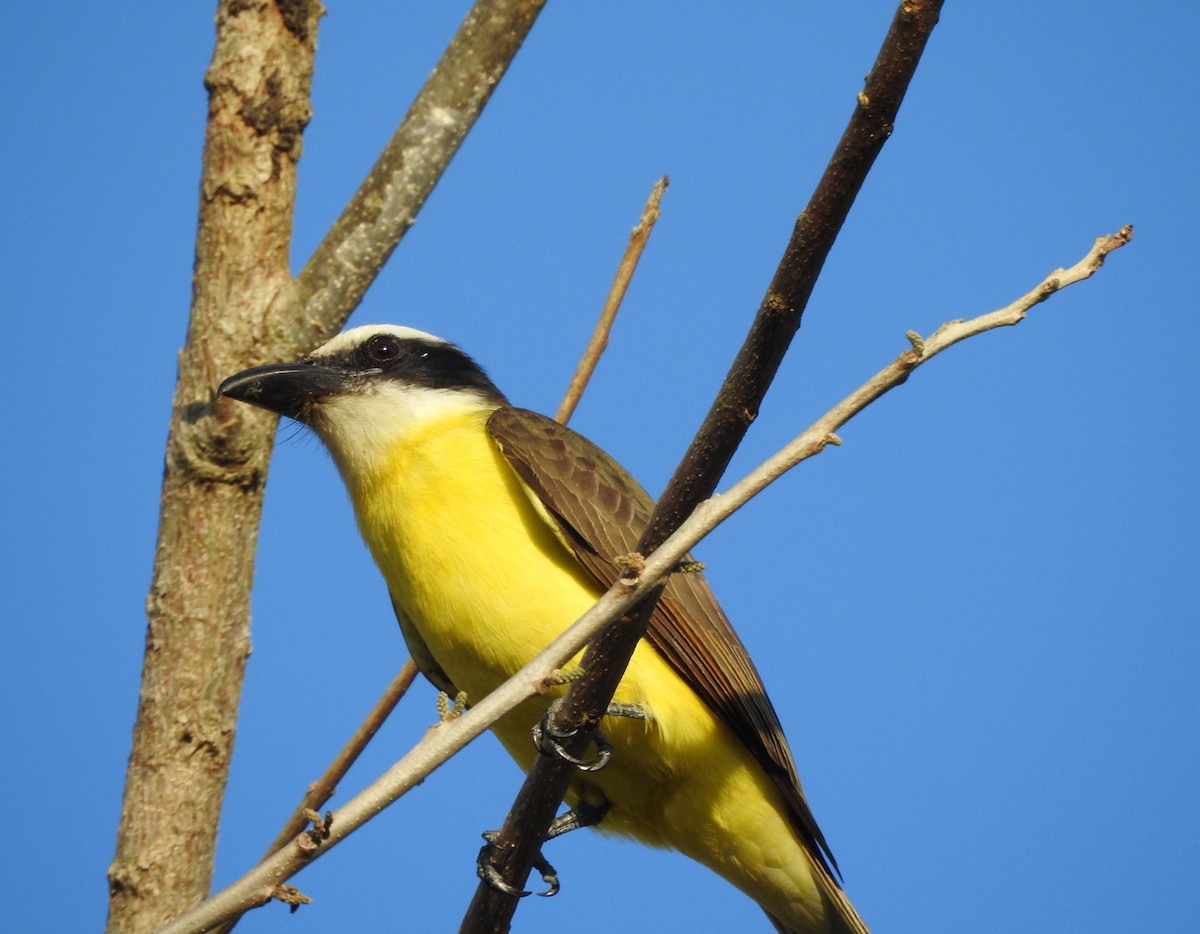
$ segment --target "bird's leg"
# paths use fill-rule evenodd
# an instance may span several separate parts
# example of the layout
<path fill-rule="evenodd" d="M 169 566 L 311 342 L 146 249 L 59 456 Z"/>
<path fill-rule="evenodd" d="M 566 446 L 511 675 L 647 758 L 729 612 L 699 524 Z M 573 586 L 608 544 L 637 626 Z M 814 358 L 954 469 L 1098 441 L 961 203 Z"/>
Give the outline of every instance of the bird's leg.
<path fill-rule="evenodd" d="M 617 717 L 629 719 L 636 719 L 649 721 L 653 719 L 648 709 L 639 704 L 615 702 L 609 703 L 604 715 L 608 717 Z"/>
<path fill-rule="evenodd" d="M 592 728 L 589 734 L 597 749 L 596 759 L 588 760 L 575 757 L 563 749 L 563 742 L 576 735 L 578 730 L 562 731 L 553 728 L 553 717 L 561 705 L 561 698 L 551 704 L 543 718 L 532 728 L 531 733 L 535 747 L 543 754 L 556 756 L 574 765 L 582 771 L 593 772 L 601 770 L 608 765 L 612 755 L 612 745 L 598 727 Z M 651 720 L 649 712 L 639 704 L 609 703 L 604 716 Z"/>
<path fill-rule="evenodd" d="M 561 815 L 555 817 L 548 829 L 545 839 L 546 841 L 578 829 L 599 824 L 610 809 L 610 805 L 607 801 L 597 804 L 590 803 L 581 799 L 578 804 Z"/>
<path fill-rule="evenodd" d="M 612 755 L 612 745 L 598 728 L 592 728 L 590 735 L 597 748 L 597 758 L 589 761 L 572 756 L 563 747 L 563 742 L 576 734 L 576 730 L 565 732 L 554 729 L 552 725 L 554 715 L 561 705 L 561 698 L 551 704 L 543 718 L 530 730 L 535 746 L 542 754 L 558 756 L 583 771 L 598 771 L 608 764 Z M 599 823 L 610 808 L 608 801 L 598 804 L 581 801 L 577 806 L 556 817 L 548 829 L 544 842 L 576 829 Z M 485 843 L 477 858 L 477 875 L 488 885 L 513 897 L 523 897 L 532 893 L 517 888 L 504 881 L 493 862 L 498 836 L 497 830 L 483 833 Z M 648 710 L 640 705 L 614 702 L 609 704 L 604 715 L 647 720 L 653 719 Z M 534 865 L 549 888 L 539 895 L 552 896 L 560 890 L 556 871 L 539 850 Z M 549 681 L 553 684 L 564 684 L 579 679 L 582 669 L 559 670 Z"/>
<path fill-rule="evenodd" d="M 499 831 L 492 830 L 482 833 L 485 844 L 481 849 L 477 858 L 477 876 L 492 888 L 516 898 L 526 897 L 532 893 L 528 890 L 518 889 L 503 880 L 492 859 L 499 836 Z M 537 893 L 541 896 L 550 897 L 559 892 L 560 886 L 556 871 L 539 850 L 533 866 L 539 873 L 542 879 L 549 887 L 546 891 Z"/>
<path fill-rule="evenodd" d="M 543 842 L 580 828 L 598 824 L 609 810 L 609 803 L 595 804 L 581 801 L 577 806 L 558 816 L 552 821 Z M 492 860 L 499 834 L 499 831 L 487 831 L 482 834 L 485 841 L 477 859 L 477 876 L 491 887 L 516 898 L 528 896 L 531 891 L 518 889 L 502 879 Z M 556 871 L 539 849 L 533 865 L 549 888 L 538 895 L 550 898 L 561 889 Z"/>

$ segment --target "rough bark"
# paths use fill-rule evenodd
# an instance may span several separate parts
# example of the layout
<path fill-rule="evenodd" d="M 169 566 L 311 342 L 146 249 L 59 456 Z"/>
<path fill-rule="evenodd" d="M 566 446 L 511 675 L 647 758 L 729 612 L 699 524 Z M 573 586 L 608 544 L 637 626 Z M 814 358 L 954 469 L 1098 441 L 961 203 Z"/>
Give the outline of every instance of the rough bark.
<path fill-rule="evenodd" d="M 212 418 L 213 388 L 221 378 L 278 347 L 265 326 L 265 311 L 289 277 L 289 253 L 296 171 L 302 132 L 310 116 L 309 94 L 320 4 L 312 0 L 222 0 L 217 10 L 215 54 L 206 77 L 209 101 L 190 321 L 186 346 L 181 353 L 166 454 L 154 574 L 147 602 L 148 627 L 139 708 L 128 769 L 115 859 L 110 868 L 109 932 L 147 932 L 204 898 L 210 888 L 217 825 L 231 754 L 245 662 L 249 653 L 248 620 L 255 537 L 275 419 L 241 412 Z"/>

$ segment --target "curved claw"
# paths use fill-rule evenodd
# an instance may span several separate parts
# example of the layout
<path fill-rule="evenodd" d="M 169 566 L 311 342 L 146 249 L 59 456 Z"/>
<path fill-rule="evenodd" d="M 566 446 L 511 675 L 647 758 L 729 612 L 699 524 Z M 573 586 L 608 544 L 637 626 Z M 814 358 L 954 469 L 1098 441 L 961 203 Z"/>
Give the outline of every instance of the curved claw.
<path fill-rule="evenodd" d="M 549 887 L 546 891 L 536 893 L 542 897 L 552 897 L 560 891 L 560 883 L 555 869 L 539 851 L 538 855 L 533 865 L 538 871 L 542 879 Z"/>
<path fill-rule="evenodd" d="M 504 881 L 491 860 L 496 848 L 497 831 L 486 831 L 481 835 L 486 842 L 479 852 L 476 863 L 477 876 L 490 887 L 515 898 L 527 897 L 532 892 L 525 890 L 521 890 Z"/>
<path fill-rule="evenodd" d="M 533 894 L 528 890 L 520 890 L 504 881 L 497 870 L 491 864 L 489 860 L 490 852 L 490 847 L 486 846 L 481 849 L 476 868 L 478 877 L 490 887 L 514 898 L 522 898 Z"/>
<path fill-rule="evenodd" d="M 496 847 L 498 831 L 485 831 L 482 835 L 486 843 L 480 850 L 476 863 L 477 876 L 490 887 L 514 898 L 522 898 L 530 895 L 532 891 L 519 889 L 505 881 L 491 861 Z M 539 851 L 534 864 L 542 879 L 550 887 L 545 891 L 536 893 L 543 897 L 552 897 L 560 891 L 560 883 L 555 869 Z"/>
<path fill-rule="evenodd" d="M 593 772 L 600 771 L 608 765 L 612 757 L 613 751 L 612 745 L 599 729 L 595 729 L 591 735 L 597 749 L 597 754 L 595 759 L 588 761 L 571 760 L 579 770 L 586 772 Z"/>
<path fill-rule="evenodd" d="M 553 729 L 551 725 L 553 717 L 559 705 L 557 700 L 542 718 L 530 731 L 535 746 L 541 754 L 556 756 L 573 765 L 581 771 L 596 772 L 606 767 L 611 760 L 613 749 L 612 745 L 597 727 L 591 731 L 592 739 L 598 749 L 595 759 L 586 759 L 573 756 L 564 749 L 562 743 L 576 735 L 578 731 L 561 732 Z"/>
<path fill-rule="evenodd" d="M 590 772 L 599 771 L 608 765 L 612 756 L 612 746 L 603 735 L 596 731 L 593 737 L 597 747 L 597 756 L 591 760 L 573 756 L 563 748 L 561 741 L 569 736 L 549 735 L 535 726 L 534 733 L 534 743 L 543 754 L 556 756 L 573 765 L 581 771 Z"/>

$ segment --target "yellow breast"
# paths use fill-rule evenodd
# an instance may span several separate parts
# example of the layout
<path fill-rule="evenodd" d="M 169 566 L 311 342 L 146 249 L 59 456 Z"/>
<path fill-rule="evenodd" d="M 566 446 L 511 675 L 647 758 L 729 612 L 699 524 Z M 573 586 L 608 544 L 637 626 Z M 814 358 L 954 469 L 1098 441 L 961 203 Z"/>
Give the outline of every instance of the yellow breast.
<path fill-rule="evenodd" d="M 428 651 L 470 703 L 486 695 L 542 649 L 593 604 L 600 591 L 545 521 L 486 431 L 487 410 L 469 409 L 409 430 L 364 465 L 345 471 L 362 533 L 396 601 Z M 568 797 L 613 805 L 599 829 L 634 836 L 648 844 L 674 847 L 705 863 L 782 916 L 796 893 L 780 895 L 799 881 L 805 906 L 816 898 L 808 860 L 789 825 L 779 793 L 740 743 L 651 646 L 643 642 L 635 653 L 615 699 L 644 708 L 650 719 L 606 718 L 602 727 L 616 749 L 610 767 L 598 773 L 578 773 Z M 492 728 L 510 754 L 527 770 L 536 754 L 528 733 L 550 701 L 540 696 L 517 709 Z"/>
<path fill-rule="evenodd" d="M 601 592 L 541 516 L 484 428 L 488 411 L 469 411 L 405 435 L 358 475 L 351 488 L 361 530 L 394 598 L 431 655 L 470 702 L 486 695 L 546 646 L 592 604 Z M 640 645 L 615 700 L 647 708 L 654 720 L 608 719 L 604 729 L 618 749 L 630 742 L 642 747 L 648 733 L 672 732 L 677 743 L 700 742 L 718 727 L 709 711 L 648 644 Z M 660 810 L 652 786 L 668 787 L 680 767 L 672 753 L 678 746 L 651 743 L 638 758 L 638 770 L 630 773 L 631 756 L 594 777 L 608 800 L 632 798 L 620 785 L 638 788 L 642 824 Z M 511 755 L 527 770 L 535 754 L 528 732 L 549 704 L 549 698 L 534 698 L 493 728 Z M 622 809 L 615 808 L 605 829 L 629 832 Z M 657 834 L 644 825 L 637 836 L 658 844 Z"/>
<path fill-rule="evenodd" d="M 362 533 L 400 608 L 411 619 L 428 648 L 460 690 L 478 700 L 541 650 L 595 600 L 599 591 L 537 513 L 484 427 L 488 411 L 473 410 L 436 422 L 397 441 L 360 476 L 353 494 Z"/>

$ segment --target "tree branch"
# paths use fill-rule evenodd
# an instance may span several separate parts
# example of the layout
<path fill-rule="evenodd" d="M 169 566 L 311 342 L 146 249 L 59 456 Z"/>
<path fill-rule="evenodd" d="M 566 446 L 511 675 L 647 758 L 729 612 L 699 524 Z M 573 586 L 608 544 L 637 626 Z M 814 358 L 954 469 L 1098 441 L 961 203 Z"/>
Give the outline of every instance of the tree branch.
<path fill-rule="evenodd" d="M 637 548 L 642 555 L 654 551 L 701 499 L 711 494 L 757 411 L 796 330 L 823 263 L 876 156 L 892 131 L 896 115 L 941 8 L 941 0 L 902 0 L 847 126 L 810 201 L 798 219 L 779 266 L 716 400 L 653 512 Z M 660 592 L 659 587 L 637 611 L 619 620 L 586 650 L 580 666 L 584 675 L 570 686 L 550 725 L 554 734 L 576 738 L 565 745 L 568 753 L 578 756 L 620 681 Z M 501 830 L 493 852 L 493 864 L 507 884 L 521 890 L 544 837 L 575 770 L 561 757 L 538 756 Z M 507 932 L 518 900 L 481 881 L 464 919 L 462 931 L 471 934 Z"/>
<path fill-rule="evenodd" d="M 217 895 L 160 930 L 158 934 L 199 934 L 225 919 L 269 900 L 279 885 L 425 779 L 448 758 L 522 702 L 539 694 L 542 685 L 599 632 L 645 599 L 701 539 L 752 498 L 793 467 L 841 440 L 834 432 L 886 392 L 904 383 L 913 371 L 953 344 L 997 327 L 1019 323 L 1029 309 L 1062 288 L 1091 276 L 1101 265 L 1106 255 L 1131 241 L 1133 228 L 1126 226 L 1114 235 L 1099 238 L 1085 257 L 1068 269 L 1059 269 L 1012 305 L 967 321 L 948 321 L 926 340 L 909 333 L 911 347 L 821 417 L 795 439 L 728 490 L 699 504 L 678 530 L 647 558 L 637 579 L 620 581 L 577 621 L 515 675 L 460 716 L 434 725 L 420 742 L 380 778 L 334 813 L 329 835 L 316 849 L 308 834 L 303 834 Z"/>
<path fill-rule="evenodd" d="M 292 285 L 280 298 L 282 305 L 275 310 L 278 320 L 287 327 L 302 321 L 307 331 L 299 349 L 308 350 L 324 342 L 341 328 L 408 229 L 491 96 L 543 8 L 545 0 L 477 0 L 442 57 L 364 181 Z"/>

